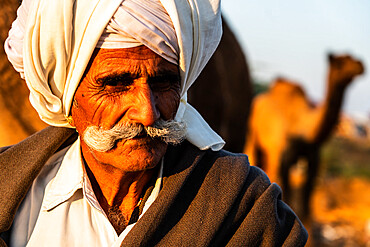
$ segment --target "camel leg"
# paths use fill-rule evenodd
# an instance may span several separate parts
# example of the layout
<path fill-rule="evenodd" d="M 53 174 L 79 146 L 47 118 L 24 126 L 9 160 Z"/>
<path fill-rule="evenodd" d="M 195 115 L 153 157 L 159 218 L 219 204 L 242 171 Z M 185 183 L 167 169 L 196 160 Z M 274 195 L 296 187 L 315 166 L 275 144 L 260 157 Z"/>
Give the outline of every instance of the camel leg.
<path fill-rule="evenodd" d="M 255 143 L 251 141 L 249 142 L 251 143 L 247 143 L 249 144 L 245 146 L 243 153 L 247 155 L 248 157 L 248 159 L 251 165 L 258 166 L 260 167 L 256 161 L 256 153 L 255 149 L 256 151 Z"/>
<path fill-rule="evenodd" d="M 293 165 L 297 163 L 298 159 L 298 157 L 294 151 L 293 149 L 289 149 L 282 153 L 281 163 L 279 171 L 279 174 L 282 188 L 284 197 L 284 199 L 289 205 L 292 201 L 292 190 L 290 182 L 290 170 Z"/>
<path fill-rule="evenodd" d="M 279 183 L 280 186 L 281 184 L 279 180 L 279 176 L 280 158 L 280 152 L 279 152 L 276 150 L 269 152 L 264 151 L 265 155 L 266 153 L 268 154 L 266 157 L 266 166 L 263 168 L 270 179 L 271 182 L 275 182 Z"/>
<path fill-rule="evenodd" d="M 280 171 L 281 188 L 282 187 L 284 201 L 289 204 L 291 203 L 291 191 L 289 178 L 289 174 L 290 164 L 287 162 L 286 161 L 282 161 Z"/>
<path fill-rule="evenodd" d="M 316 148 L 311 152 L 308 155 L 308 168 L 307 173 L 306 182 L 303 189 L 303 201 L 302 199 L 303 205 L 302 204 L 303 209 L 303 218 L 308 218 L 310 215 L 310 201 L 313 190 L 318 172 L 319 160 L 319 149 Z"/>
<path fill-rule="evenodd" d="M 256 166 L 257 166 L 262 169 L 265 170 L 266 166 L 266 159 L 265 155 L 266 155 L 258 144 L 256 140 L 256 135 L 255 133 L 252 129 L 246 137 L 246 141 L 244 147 L 244 154 L 248 155 L 248 159 L 251 165 Z"/>

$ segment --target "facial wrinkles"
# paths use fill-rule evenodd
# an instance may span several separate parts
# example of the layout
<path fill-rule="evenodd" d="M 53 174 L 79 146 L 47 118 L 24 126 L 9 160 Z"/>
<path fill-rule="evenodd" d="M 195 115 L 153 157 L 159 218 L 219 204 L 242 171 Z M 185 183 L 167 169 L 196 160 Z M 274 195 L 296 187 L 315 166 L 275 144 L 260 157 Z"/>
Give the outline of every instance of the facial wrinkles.
<path fill-rule="evenodd" d="M 178 105 L 180 90 L 180 81 L 178 67 L 172 64 L 150 51 L 146 47 L 133 49 L 111 50 L 100 49 L 95 51 L 92 61 L 88 68 L 83 81 L 86 82 L 80 84 L 78 101 L 83 100 L 88 104 L 83 106 L 86 113 L 84 118 L 90 119 L 90 123 L 101 127 L 110 128 L 119 122 L 130 122 L 129 118 L 125 117 L 126 113 L 132 106 L 134 110 L 138 97 L 142 98 L 144 97 L 149 98 L 147 94 L 150 90 L 152 103 L 158 108 L 161 117 L 167 120 L 173 118 L 176 112 Z M 127 84 L 124 79 L 118 86 L 107 85 L 103 83 L 105 78 L 118 77 L 117 83 L 121 77 L 127 74 L 129 78 L 134 78 L 133 82 Z M 162 83 L 170 80 L 171 83 Z M 121 85 L 128 85 L 127 87 Z"/>
<path fill-rule="evenodd" d="M 93 116 L 94 122 L 101 122 L 108 113 L 109 116 L 112 112 L 121 111 L 122 117 L 128 110 L 132 110 L 130 106 L 133 104 L 137 104 L 141 103 L 145 106 L 151 106 L 157 108 L 152 111 L 158 111 L 162 112 L 157 114 L 163 113 L 163 105 L 170 106 L 168 105 L 175 106 L 171 108 L 177 109 L 178 105 L 177 99 L 179 98 L 178 86 L 174 85 L 167 86 L 162 93 L 160 86 L 154 84 L 150 86 L 150 78 L 140 77 L 139 79 L 135 79 L 133 83 L 127 87 L 127 92 L 123 90 L 123 91 L 117 89 L 109 86 L 105 86 L 103 91 L 99 90 L 99 92 L 91 95 L 95 102 L 97 107 Z M 167 113 L 164 119 L 173 118 L 174 113 L 170 116 Z M 177 95 L 177 97 L 167 97 L 168 93 Z M 131 97 L 134 93 L 135 97 Z M 140 110 L 144 110 L 142 107 Z"/>
<path fill-rule="evenodd" d="M 159 67 L 165 60 L 160 57 L 156 55 L 152 52 L 148 51 L 146 53 L 130 52 L 126 49 L 128 51 L 123 54 L 121 53 L 115 53 L 114 50 L 106 50 L 102 49 L 96 53 L 99 54 L 98 59 L 94 60 L 93 64 L 98 64 L 99 66 L 94 65 L 96 68 L 103 69 L 103 73 L 114 73 L 117 71 L 113 71 L 112 68 L 116 68 L 119 70 L 117 72 L 121 70 L 128 71 L 146 76 L 154 76 L 158 73 L 165 73 L 167 66 Z M 104 68 L 109 68 L 108 70 L 104 72 Z M 173 71 L 173 73 L 178 73 L 178 71 Z M 93 76 L 99 76 L 97 73 Z M 142 48 L 138 50 L 143 50 Z"/>
<path fill-rule="evenodd" d="M 87 78 L 90 82 L 90 89 L 102 89 L 100 92 L 106 87 L 102 83 L 104 82 L 104 78 L 112 78 L 117 77 L 126 76 L 134 80 L 140 79 L 149 82 L 152 78 L 169 76 L 173 78 L 177 77 L 179 71 L 167 70 L 166 69 L 165 65 L 162 65 L 163 68 L 159 68 L 159 62 L 155 62 L 150 60 L 139 64 L 135 64 L 131 61 L 120 61 L 118 64 L 110 63 L 111 68 L 107 69 L 102 69 L 95 71 L 91 73 L 92 75 Z M 101 67 L 105 67 L 105 63 L 101 63 Z M 179 82 L 180 78 L 177 79 Z"/>

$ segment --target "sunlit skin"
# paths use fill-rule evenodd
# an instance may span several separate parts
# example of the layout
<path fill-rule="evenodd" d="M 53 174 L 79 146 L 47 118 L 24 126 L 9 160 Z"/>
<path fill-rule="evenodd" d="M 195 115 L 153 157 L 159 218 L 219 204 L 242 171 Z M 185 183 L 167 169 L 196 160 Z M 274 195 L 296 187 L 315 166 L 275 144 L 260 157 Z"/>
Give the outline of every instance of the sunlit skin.
<path fill-rule="evenodd" d="M 124 49 L 100 49 L 95 51 L 86 70 L 85 74 L 74 96 L 74 102 L 71 112 L 73 124 L 81 135 L 88 126 L 94 125 L 109 129 L 118 123 L 138 123 L 149 127 L 160 118 L 166 120 L 173 119 L 177 110 L 180 99 L 180 80 L 178 67 L 159 56 L 144 46 L 134 48 Z M 103 209 L 107 212 L 109 207 L 118 205 L 124 217 L 128 220 L 139 200 L 143 189 L 152 176 L 156 176 L 158 164 L 166 152 L 167 146 L 164 142 L 145 136 L 127 140 L 120 140 L 112 150 L 105 152 L 100 152 L 92 150 L 81 140 L 82 153 L 88 167 L 87 171 L 98 199 Z M 113 225 L 117 232 L 121 231 Z"/>

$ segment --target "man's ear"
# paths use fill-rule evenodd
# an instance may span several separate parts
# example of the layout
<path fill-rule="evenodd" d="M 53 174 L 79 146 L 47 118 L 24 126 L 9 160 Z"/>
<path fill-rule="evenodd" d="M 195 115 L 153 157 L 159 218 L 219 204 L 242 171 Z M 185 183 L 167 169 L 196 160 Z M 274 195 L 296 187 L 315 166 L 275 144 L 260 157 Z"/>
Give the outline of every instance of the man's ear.
<path fill-rule="evenodd" d="M 75 127 L 74 122 L 72 116 L 68 116 L 66 119 L 69 124 L 73 127 Z"/>
<path fill-rule="evenodd" d="M 76 127 L 75 125 L 72 117 L 73 109 L 78 109 L 78 103 L 76 99 L 74 97 L 72 104 L 71 111 L 70 109 L 70 114 L 66 119 L 71 126 Z"/>

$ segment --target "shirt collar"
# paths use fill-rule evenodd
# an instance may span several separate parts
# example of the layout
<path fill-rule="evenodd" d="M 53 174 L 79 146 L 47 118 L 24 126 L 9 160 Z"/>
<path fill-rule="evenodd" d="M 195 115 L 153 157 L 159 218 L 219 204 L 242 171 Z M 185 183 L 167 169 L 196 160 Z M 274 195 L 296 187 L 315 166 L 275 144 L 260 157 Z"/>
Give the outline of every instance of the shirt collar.
<path fill-rule="evenodd" d="M 82 162 L 82 158 L 80 148 L 80 138 L 78 138 L 70 147 L 66 153 L 65 152 L 54 154 L 57 155 L 64 155 L 58 171 L 56 175 L 52 181 L 47 185 L 45 193 L 45 197 L 43 205 L 43 210 L 50 210 L 72 197 L 73 194 L 79 189 L 83 188 L 84 180 L 84 168 Z"/>
<path fill-rule="evenodd" d="M 54 160 L 58 160 L 60 163 L 61 156 L 65 155 L 61 162 L 60 167 L 56 175 L 46 188 L 45 197 L 42 208 L 47 211 L 51 210 L 60 204 L 71 198 L 77 190 L 82 189 L 84 196 L 93 207 L 105 214 L 96 198 L 84 166 L 80 146 L 80 136 L 69 148 L 67 152 L 65 150 L 57 153 L 53 156 L 57 156 Z M 162 158 L 158 175 L 154 188 L 144 207 L 144 212 L 147 210 L 157 197 L 162 186 L 164 158 Z"/>

